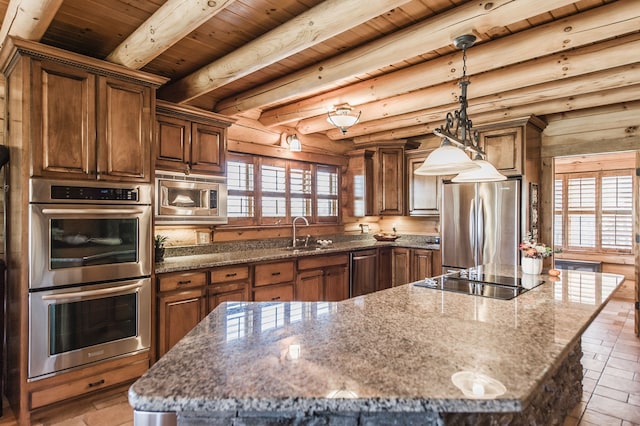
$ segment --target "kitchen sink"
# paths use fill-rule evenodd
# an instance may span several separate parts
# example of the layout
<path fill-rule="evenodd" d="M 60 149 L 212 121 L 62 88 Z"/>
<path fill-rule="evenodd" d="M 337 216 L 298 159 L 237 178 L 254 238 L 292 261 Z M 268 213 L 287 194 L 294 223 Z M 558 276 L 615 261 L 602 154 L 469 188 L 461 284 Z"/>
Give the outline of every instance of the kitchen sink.
<path fill-rule="evenodd" d="M 503 300 L 510 300 L 536 286 L 545 282 L 540 279 L 535 286 L 528 288 L 521 286 L 519 278 L 493 276 L 495 282 L 482 281 L 466 277 L 445 275 L 440 277 L 428 278 L 413 284 L 416 286 L 425 287 L 439 290 L 448 291 Z"/>
<path fill-rule="evenodd" d="M 299 247 L 288 247 L 284 248 L 284 250 L 294 252 L 305 252 L 312 251 L 321 250 L 321 247 L 313 246 L 303 246 Z"/>

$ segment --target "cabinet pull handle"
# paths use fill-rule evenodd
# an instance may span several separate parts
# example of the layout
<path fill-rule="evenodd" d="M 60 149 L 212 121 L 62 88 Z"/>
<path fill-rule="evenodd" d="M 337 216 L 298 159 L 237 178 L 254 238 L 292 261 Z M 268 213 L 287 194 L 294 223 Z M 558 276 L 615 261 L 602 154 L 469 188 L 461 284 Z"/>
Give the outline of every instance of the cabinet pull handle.
<path fill-rule="evenodd" d="M 272 272 L 271 276 L 272 275 L 273 276 L 277 276 L 281 274 L 281 272 Z"/>
<path fill-rule="evenodd" d="M 191 280 L 182 280 L 177 282 L 178 285 L 183 285 L 190 284 L 191 282 Z"/>
<path fill-rule="evenodd" d="M 281 297 L 279 296 L 275 296 L 277 297 L 273 297 L 271 300 L 273 301 L 278 300 L 280 300 Z"/>
<path fill-rule="evenodd" d="M 226 277 L 233 277 L 237 276 L 237 273 L 228 273 L 227 272 Z"/>
<path fill-rule="evenodd" d="M 102 379 L 101 380 L 91 383 L 88 384 L 89 389 L 90 388 L 99 386 L 104 384 L 106 380 Z"/>

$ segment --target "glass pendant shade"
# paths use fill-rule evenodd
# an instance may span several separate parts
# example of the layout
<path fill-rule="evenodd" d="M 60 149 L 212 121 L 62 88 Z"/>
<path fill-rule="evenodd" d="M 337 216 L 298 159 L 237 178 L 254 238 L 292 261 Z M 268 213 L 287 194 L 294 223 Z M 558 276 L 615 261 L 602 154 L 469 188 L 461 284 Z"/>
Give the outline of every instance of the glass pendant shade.
<path fill-rule="evenodd" d="M 452 145 L 443 143 L 444 144 L 431 153 L 420 167 L 414 171 L 414 174 L 423 175 L 449 175 L 480 168 L 481 167 L 473 162 L 463 150 Z"/>
<path fill-rule="evenodd" d="M 329 112 L 327 118 L 327 122 L 338 128 L 342 133 L 342 134 L 346 134 L 348 128 L 356 124 L 359 120 L 361 112 L 358 113 L 358 115 L 352 115 L 352 107 L 339 107 L 333 112 Z"/>
<path fill-rule="evenodd" d="M 287 136 L 287 142 L 289 145 L 289 151 L 294 152 L 298 152 L 302 151 L 301 143 L 297 136 L 295 135 L 290 135 L 292 136 Z"/>
<path fill-rule="evenodd" d="M 492 164 L 485 160 L 478 158 L 472 161 L 478 165 L 479 165 L 479 168 L 463 172 L 462 172 L 452 179 L 453 182 L 489 182 L 507 180 L 506 176 L 502 175 Z"/>

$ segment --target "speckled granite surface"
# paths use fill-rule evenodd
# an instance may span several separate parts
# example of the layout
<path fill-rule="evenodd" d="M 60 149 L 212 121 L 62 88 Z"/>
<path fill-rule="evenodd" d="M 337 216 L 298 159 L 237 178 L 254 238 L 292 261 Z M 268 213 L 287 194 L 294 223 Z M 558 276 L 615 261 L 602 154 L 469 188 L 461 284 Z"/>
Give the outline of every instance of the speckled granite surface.
<path fill-rule="evenodd" d="M 336 303 L 227 303 L 220 305 L 134 384 L 129 391 L 129 401 L 136 410 L 211 413 L 234 411 L 269 412 L 313 411 L 354 412 L 498 412 L 519 411 L 533 397 L 534 390 L 555 371 L 623 278 L 617 275 L 562 270 L 560 280 L 553 282 L 544 274 L 545 283 L 509 301 L 505 301 L 420 287 L 409 284 Z M 453 375 L 461 372 L 480 375 L 481 391 L 468 387 L 466 395 L 452 380 Z M 299 359 L 291 359 L 290 345 L 300 345 Z M 495 272 L 505 275 L 518 272 L 512 268 L 498 268 Z M 489 394 L 501 385 L 506 389 L 502 395 Z"/>
<path fill-rule="evenodd" d="M 341 241 L 336 241 L 329 247 L 310 250 L 302 250 L 294 251 L 286 248 L 287 241 L 290 245 L 290 240 L 286 239 L 279 245 L 252 244 L 245 246 L 239 243 L 234 246 L 230 243 L 220 245 L 209 253 L 201 253 L 209 248 L 194 246 L 191 251 L 185 248 L 181 250 L 173 249 L 173 253 L 182 253 L 190 255 L 167 256 L 163 262 L 155 263 L 155 272 L 160 273 L 184 271 L 186 270 L 255 262 L 324 254 L 335 252 L 346 251 L 384 246 L 398 246 L 412 248 L 422 248 L 434 250 L 439 250 L 439 244 L 432 243 L 426 238 L 403 236 L 395 242 L 377 242 L 372 235 L 365 235 L 364 237 L 352 238 Z M 225 248 L 229 251 L 217 251 Z M 201 254 L 195 254 L 197 248 Z"/>

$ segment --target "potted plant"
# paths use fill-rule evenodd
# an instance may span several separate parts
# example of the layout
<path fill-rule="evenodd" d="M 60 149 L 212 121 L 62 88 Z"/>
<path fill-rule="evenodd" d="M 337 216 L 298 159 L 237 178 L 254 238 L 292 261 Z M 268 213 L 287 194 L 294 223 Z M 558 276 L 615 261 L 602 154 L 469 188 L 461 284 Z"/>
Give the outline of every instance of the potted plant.
<path fill-rule="evenodd" d="M 155 235 L 154 242 L 154 257 L 156 262 L 160 262 L 164 260 L 165 249 L 164 245 L 165 243 L 168 239 L 168 237 L 163 235 Z"/>

